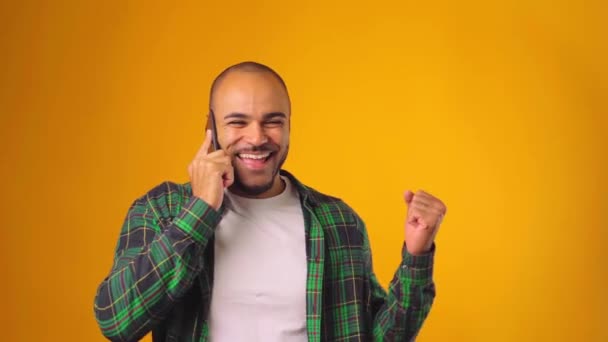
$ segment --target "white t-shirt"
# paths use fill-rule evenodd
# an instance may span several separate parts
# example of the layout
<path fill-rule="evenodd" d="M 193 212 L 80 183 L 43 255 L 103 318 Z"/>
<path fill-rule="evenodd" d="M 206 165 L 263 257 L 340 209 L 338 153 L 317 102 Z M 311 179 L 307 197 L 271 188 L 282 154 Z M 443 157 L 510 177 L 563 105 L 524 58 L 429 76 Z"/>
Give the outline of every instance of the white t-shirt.
<path fill-rule="evenodd" d="M 265 199 L 251 199 L 238 196 L 226 191 L 230 204 L 215 233 L 214 277 L 209 320 L 210 341 L 217 342 L 263 341 L 268 342 L 307 342 L 306 321 L 306 281 L 307 269 L 304 219 L 297 191 L 290 183 L 289 179 L 282 177 L 286 185 L 284 191 L 277 196 Z"/>

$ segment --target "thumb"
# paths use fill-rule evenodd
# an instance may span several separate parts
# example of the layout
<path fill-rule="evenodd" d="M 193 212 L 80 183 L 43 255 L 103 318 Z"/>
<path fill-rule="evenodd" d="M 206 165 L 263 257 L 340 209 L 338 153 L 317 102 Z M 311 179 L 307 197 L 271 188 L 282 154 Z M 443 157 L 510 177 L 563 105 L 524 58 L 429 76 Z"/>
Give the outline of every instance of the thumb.
<path fill-rule="evenodd" d="M 405 202 L 409 205 L 413 199 L 414 195 L 413 191 L 407 190 L 404 195 Z"/>

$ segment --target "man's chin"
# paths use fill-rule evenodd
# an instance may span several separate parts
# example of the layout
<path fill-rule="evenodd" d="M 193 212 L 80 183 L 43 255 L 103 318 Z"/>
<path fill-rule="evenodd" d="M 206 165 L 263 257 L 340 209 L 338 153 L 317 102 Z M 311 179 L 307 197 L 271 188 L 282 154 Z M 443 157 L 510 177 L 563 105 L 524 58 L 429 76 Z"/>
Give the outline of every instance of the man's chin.
<path fill-rule="evenodd" d="M 273 184 L 273 178 L 269 182 L 253 184 L 250 184 L 240 181 L 237 176 L 234 183 L 230 188 L 231 191 L 237 194 L 248 196 L 258 196 L 268 191 L 272 188 Z"/>
<path fill-rule="evenodd" d="M 269 172 L 266 169 L 264 173 L 251 172 L 248 170 L 240 170 L 235 167 L 235 179 L 234 183 L 230 188 L 231 191 L 237 194 L 241 194 L 247 196 L 259 196 L 271 189 L 275 180 L 277 172 Z"/>

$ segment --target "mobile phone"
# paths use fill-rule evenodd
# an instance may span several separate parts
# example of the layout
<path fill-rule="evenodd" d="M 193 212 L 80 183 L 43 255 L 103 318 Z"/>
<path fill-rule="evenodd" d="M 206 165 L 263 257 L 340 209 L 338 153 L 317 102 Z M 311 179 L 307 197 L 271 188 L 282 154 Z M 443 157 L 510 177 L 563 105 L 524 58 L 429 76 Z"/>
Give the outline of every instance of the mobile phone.
<path fill-rule="evenodd" d="M 209 111 L 207 123 L 206 128 L 206 130 L 211 130 L 212 134 L 212 144 L 211 148 L 213 152 L 214 151 L 221 149 L 221 148 L 218 141 L 216 124 L 215 120 L 215 116 L 213 111 L 211 108 Z"/>

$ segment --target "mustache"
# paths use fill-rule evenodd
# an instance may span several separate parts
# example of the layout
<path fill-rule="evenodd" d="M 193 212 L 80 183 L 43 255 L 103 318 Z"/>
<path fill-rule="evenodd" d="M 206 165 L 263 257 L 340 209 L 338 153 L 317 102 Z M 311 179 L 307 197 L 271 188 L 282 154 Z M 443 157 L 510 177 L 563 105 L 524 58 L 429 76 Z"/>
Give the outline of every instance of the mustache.
<path fill-rule="evenodd" d="M 233 150 L 234 155 L 235 154 L 248 153 L 272 152 L 276 152 L 280 149 L 277 145 L 270 143 L 266 143 L 261 145 L 255 146 L 250 146 L 239 148 L 235 147 Z"/>

